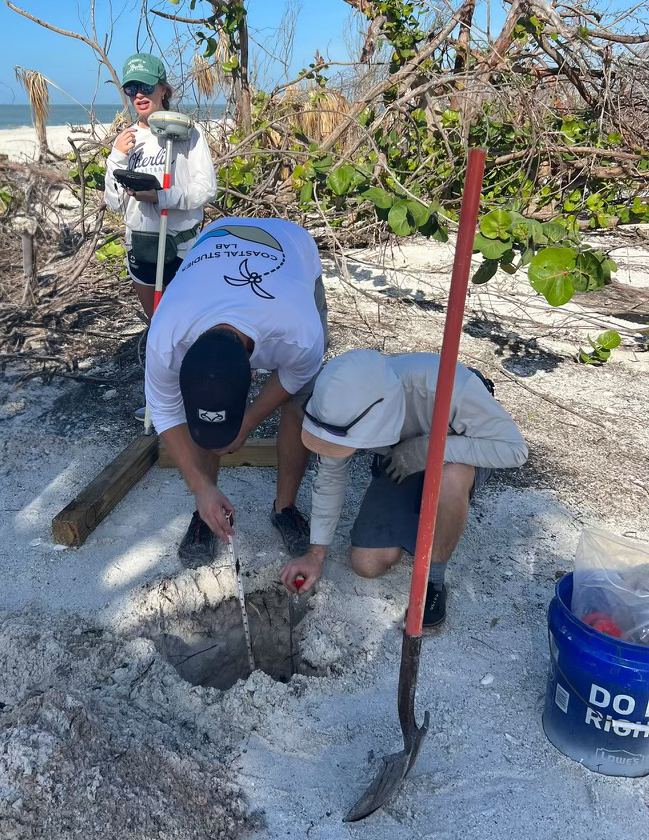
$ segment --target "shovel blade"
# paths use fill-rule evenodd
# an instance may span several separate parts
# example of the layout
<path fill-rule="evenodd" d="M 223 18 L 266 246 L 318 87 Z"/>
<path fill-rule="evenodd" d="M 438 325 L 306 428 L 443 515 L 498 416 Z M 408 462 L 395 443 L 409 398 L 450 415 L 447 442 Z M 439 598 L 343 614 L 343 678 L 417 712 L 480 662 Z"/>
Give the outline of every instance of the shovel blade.
<path fill-rule="evenodd" d="M 430 717 L 429 712 L 425 712 L 423 725 L 418 728 L 415 717 L 415 696 L 422 639 L 421 635 L 413 637 L 404 632 L 398 690 L 398 714 L 404 741 L 404 750 L 383 758 L 383 767 L 368 789 L 346 815 L 343 821 L 356 821 L 362 819 L 375 811 L 390 800 L 414 765 L 429 727 Z"/>
<path fill-rule="evenodd" d="M 414 765 L 422 743 L 428 730 L 430 717 L 426 711 L 423 725 L 416 730 L 409 750 L 405 749 L 397 753 L 383 758 L 383 767 L 366 791 L 344 817 L 345 822 L 356 821 L 365 818 L 388 802 L 396 792 Z"/>

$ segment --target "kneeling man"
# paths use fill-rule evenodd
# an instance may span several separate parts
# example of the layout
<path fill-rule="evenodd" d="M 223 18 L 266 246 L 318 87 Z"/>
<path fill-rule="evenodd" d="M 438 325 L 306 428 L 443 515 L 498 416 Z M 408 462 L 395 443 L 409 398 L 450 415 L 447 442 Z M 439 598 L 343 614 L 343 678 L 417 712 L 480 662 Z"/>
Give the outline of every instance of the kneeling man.
<path fill-rule="evenodd" d="M 305 555 L 284 565 L 280 577 L 288 590 L 296 593 L 295 578 L 306 578 L 300 591 L 305 592 L 318 580 L 340 516 L 352 455 L 358 449 L 375 452 L 370 483 L 351 533 L 351 565 L 356 573 L 365 577 L 379 576 L 395 563 L 403 550 L 414 554 L 440 356 L 436 354 L 422 353 L 387 356 L 370 349 L 349 351 L 330 361 L 317 379 L 312 396 L 305 402 L 302 440 L 307 448 L 318 455 L 318 466 L 312 493 L 312 512 L 309 549 Z M 444 622 L 446 611 L 446 590 L 444 580 L 447 564 L 463 532 L 470 500 L 496 469 L 518 467 L 527 460 L 527 447 L 512 418 L 492 396 L 493 384 L 476 371 L 457 364 L 428 589 L 425 604 L 424 627 L 432 628 Z"/>

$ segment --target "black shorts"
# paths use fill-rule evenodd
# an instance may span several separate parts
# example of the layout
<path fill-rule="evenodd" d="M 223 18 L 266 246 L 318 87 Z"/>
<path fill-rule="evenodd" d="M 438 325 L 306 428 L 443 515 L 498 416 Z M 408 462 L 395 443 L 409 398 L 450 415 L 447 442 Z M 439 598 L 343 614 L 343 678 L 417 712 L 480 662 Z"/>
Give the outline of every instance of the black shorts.
<path fill-rule="evenodd" d="M 143 285 L 154 286 L 156 279 L 156 263 L 145 262 L 136 260 L 130 250 L 127 254 L 127 268 L 132 280 L 136 283 Z M 167 286 L 174 278 L 183 261 L 181 258 L 177 257 L 164 265 L 163 280 L 164 286 Z"/>
<path fill-rule="evenodd" d="M 423 488 L 424 473 L 420 472 L 408 477 L 400 485 L 393 482 L 378 466 L 378 458 L 375 458 L 372 470 L 372 479 L 363 499 L 358 515 L 351 532 L 351 546 L 362 548 L 383 548 L 400 547 L 414 556 Z M 493 473 L 493 469 L 476 467 L 470 498 L 483 486 Z"/>

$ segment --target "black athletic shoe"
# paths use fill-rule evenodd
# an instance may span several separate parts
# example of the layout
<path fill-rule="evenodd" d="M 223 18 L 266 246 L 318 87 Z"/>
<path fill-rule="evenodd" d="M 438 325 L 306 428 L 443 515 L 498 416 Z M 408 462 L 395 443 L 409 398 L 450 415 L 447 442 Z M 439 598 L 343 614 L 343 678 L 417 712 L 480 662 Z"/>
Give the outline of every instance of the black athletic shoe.
<path fill-rule="evenodd" d="M 446 615 L 446 599 L 447 591 L 445 586 L 440 590 L 434 588 L 433 584 L 429 583 L 427 589 L 423 618 L 423 629 L 431 629 L 437 627 L 444 622 Z"/>
<path fill-rule="evenodd" d="M 271 513 L 271 523 L 279 530 L 289 555 L 293 557 L 298 557 L 305 554 L 309 545 L 309 520 L 294 506 L 284 508 L 278 513 L 273 506 Z"/>
<path fill-rule="evenodd" d="M 201 518 L 199 513 L 195 511 L 185 535 L 179 546 L 178 555 L 186 567 L 193 568 L 208 564 L 212 561 L 215 537 L 208 525 Z"/>

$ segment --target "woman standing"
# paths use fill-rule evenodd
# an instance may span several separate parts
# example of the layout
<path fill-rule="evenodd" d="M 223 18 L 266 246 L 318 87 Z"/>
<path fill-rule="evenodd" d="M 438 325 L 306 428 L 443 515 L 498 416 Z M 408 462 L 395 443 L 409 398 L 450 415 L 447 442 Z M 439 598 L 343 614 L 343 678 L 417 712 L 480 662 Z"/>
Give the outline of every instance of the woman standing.
<path fill-rule="evenodd" d="M 117 136 L 107 163 L 105 200 L 113 210 L 123 213 L 126 227 L 127 266 L 135 290 L 147 316 L 151 318 L 153 310 L 156 264 L 150 248 L 142 248 L 137 233 L 157 233 L 160 228 L 160 209 L 168 209 L 168 233 L 173 239 L 177 254 L 164 265 L 164 286 L 172 281 L 183 259 L 194 243 L 203 219 L 203 207 L 215 197 L 217 187 L 215 174 L 208 146 L 201 129 L 195 125 L 188 139 L 174 142 L 172 168 L 172 187 L 167 190 L 152 189 L 137 191 L 122 187 L 113 175 L 117 168 L 155 175 L 162 185 L 166 155 L 164 139 L 151 134 L 148 124 L 148 117 L 156 111 L 168 110 L 172 89 L 167 82 L 165 69 L 159 58 L 149 54 L 136 54 L 126 60 L 123 70 L 122 88 L 132 102 L 138 120 Z"/>

